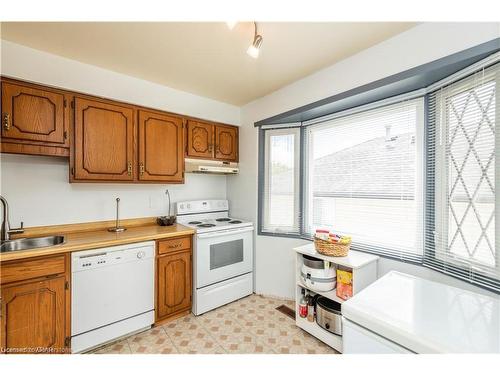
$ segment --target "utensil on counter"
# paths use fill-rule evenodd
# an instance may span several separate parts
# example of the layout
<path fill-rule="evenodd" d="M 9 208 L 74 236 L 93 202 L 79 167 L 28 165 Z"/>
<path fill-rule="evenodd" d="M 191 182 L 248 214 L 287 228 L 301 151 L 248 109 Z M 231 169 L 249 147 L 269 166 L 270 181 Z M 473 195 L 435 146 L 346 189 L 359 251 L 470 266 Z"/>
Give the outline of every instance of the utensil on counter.
<path fill-rule="evenodd" d="M 124 227 L 120 227 L 119 222 L 119 205 L 120 199 L 118 196 L 116 199 L 116 220 L 115 227 L 109 228 L 108 229 L 109 232 L 122 232 L 126 230 L 126 228 Z"/>
<path fill-rule="evenodd" d="M 168 201 L 168 215 L 166 216 L 161 216 L 157 218 L 157 224 L 161 226 L 169 226 L 173 225 L 176 221 L 176 216 L 170 214 L 171 210 L 171 201 L 170 196 L 168 188 L 165 193 L 167 197 Z"/>

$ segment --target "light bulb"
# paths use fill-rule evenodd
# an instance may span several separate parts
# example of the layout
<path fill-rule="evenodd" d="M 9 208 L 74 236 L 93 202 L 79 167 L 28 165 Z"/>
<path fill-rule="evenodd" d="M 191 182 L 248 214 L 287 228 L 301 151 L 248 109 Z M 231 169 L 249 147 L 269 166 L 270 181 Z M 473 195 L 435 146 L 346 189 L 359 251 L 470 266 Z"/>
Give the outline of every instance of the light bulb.
<path fill-rule="evenodd" d="M 256 59 L 258 58 L 260 50 L 263 40 L 262 36 L 258 35 L 255 35 L 253 42 L 248 48 L 247 50 L 247 54 L 252 57 Z"/>
<path fill-rule="evenodd" d="M 257 59 L 259 55 L 259 48 L 257 48 L 253 45 L 250 45 L 247 50 L 247 54 L 253 58 Z"/>

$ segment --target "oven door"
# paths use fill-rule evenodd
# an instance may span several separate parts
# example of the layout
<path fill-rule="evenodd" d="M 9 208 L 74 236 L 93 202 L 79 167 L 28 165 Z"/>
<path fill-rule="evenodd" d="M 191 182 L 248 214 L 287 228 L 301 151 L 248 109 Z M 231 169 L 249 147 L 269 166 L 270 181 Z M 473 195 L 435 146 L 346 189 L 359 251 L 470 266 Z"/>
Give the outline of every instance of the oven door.
<path fill-rule="evenodd" d="M 253 227 L 245 227 L 241 228 L 220 231 L 199 234 L 196 236 L 195 255 L 195 283 L 197 289 L 220 281 L 229 279 L 252 271 L 253 267 Z"/>

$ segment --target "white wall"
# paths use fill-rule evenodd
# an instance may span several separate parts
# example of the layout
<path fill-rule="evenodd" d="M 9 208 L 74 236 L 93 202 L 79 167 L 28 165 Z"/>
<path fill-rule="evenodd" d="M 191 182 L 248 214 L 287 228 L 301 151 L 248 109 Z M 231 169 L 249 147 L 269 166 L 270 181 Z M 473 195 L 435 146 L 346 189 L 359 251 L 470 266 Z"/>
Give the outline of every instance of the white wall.
<path fill-rule="evenodd" d="M 2 175 L 1 194 L 9 200 L 11 225 L 17 227 L 20 221 L 24 221 L 25 227 L 107 220 L 115 219 L 115 197 L 120 197 L 120 213 L 122 218 L 134 218 L 166 215 L 168 206 L 164 190 L 168 187 L 173 202 L 185 200 L 204 199 L 226 199 L 226 176 L 186 174 L 185 185 L 179 185 L 79 183 L 69 184 L 68 179 L 68 161 L 60 158 L 2 154 L 1 159 Z"/>
<path fill-rule="evenodd" d="M 22 219 L 26 226 L 47 225 L 112 219 L 114 215 L 114 198 L 120 195 L 122 218 L 154 216 L 166 213 L 164 192 L 167 185 L 87 184 L 68 184 L 68 160 L 56 158 L 1 154 L 0 159 L 1 177 L 0 192 L 9 200 L 12 226 L 17 226 Z M 194 95 L 142 80 L 43 52 L 2 40 L 1 45 L 1 61 L 0 70 L 2 75 L 31 81 L 169 111 L 237 125 L 240 123 L 240 108 L 235 106 Z M 226 176 L 200 176 L 187 174 L 185 185 L 168 185 L 173 201 L 211 198 L 226 199 Z"/>
<path fill-rule="evenodd" d="M 254 122 L 394 74 L 496 38 L 500 36 L 500 23 L 428 23 L 420 25 L 305 78 L 295 82 L 275 92 L 242 107 L 241 118 L 240 139 L 244 140 L 240 145 L 241 174 L 227 179 L 228 193 L 233 215 L 257 221 L 257 159 L 258 147 L 257 130 L 252 126 Z M 306 243 L 305 241 L 262 236 L 256 236 L 255 246 L 256 256 L 256 289 L 257 293 L 292 298 L 294 285 L 293 247 Z M 383 274 L 393 269 L 486 293 L 482 290 L 471 285 L 420 266 L 410 265 L 395 261 L 384 259 L 380 262 L 379 273 Z"/>

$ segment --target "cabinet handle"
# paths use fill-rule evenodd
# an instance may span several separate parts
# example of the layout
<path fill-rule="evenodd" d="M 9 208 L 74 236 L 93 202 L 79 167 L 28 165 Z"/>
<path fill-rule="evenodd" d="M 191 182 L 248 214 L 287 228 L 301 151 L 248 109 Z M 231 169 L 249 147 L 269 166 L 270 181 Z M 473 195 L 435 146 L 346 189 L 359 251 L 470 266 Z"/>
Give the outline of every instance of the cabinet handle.
<path fill-rule="evenodd" d="M 143 175 L 145 170 L 143 162 L 141 162 L 140 165 L 140 173 L 141 177 Z"/>
<path fill-rule="evenodd" d="M 132 174 L 132 162 L 128 162 L 128 169 L 127 167 L 128 175 L 131 176 Z"/>
<path fill-rule="evenodd" d="M 208 147 L 209 152 L 212 152 L 213 150 L 213 144 L 209 144 Z"/>
<path fill-rule="evenodd" d="M 178 243 L 174 245 L 170 245 L 169 248 L 172 249 L 177 248 L 183 245 L 180 243 Z"/>
<path fill-rule="evenodd" d="M 3 126 L 5 131 L 8 131 L 10 128 L 10 114 L 6 113 L 4 113 L 3 116 Z"/>

